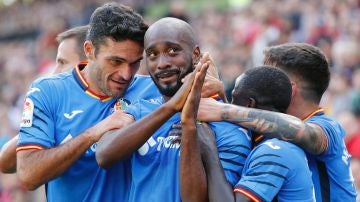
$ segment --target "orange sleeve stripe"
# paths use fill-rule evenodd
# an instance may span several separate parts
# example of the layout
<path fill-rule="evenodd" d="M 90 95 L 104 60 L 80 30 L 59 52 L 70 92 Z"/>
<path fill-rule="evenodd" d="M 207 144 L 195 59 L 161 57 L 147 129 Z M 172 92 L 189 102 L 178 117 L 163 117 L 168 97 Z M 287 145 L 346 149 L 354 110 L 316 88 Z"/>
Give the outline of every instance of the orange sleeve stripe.
<path fill-rule="evenodd" d="M 20 146 L 16 148 L 16 152 L 24 150 L 43 150 L 44 148 L 44 147 L 37 145 L 23 145 L 25 146 Z"/>
<path fill-rule="evenodd" d="M 218 98 L 222 98 L 218 95 L 220 94 L 217 94 L 210 96 L 210 98 L 217 99 Z"/>
<path fill-rule="evenodd" d="M 234 192 L 238 192 L 253 200 L 255 202 L 261 202 L 260 198 L 259 200 L 258 197 L 252 194 L 252 193 L 240 188 L 236 188 L 235 190 L 234 188 Z"/>

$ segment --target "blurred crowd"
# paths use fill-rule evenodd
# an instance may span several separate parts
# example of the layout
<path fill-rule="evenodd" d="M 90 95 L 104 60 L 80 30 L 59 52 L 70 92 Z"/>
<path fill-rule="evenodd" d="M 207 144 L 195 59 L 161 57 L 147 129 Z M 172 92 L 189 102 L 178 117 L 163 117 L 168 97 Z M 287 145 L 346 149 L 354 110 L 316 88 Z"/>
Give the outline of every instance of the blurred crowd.
<path fill-rule="evenodd" d="M 262 64 L 262 52 L 265 47 L 287 42 L 305 42 L 313 44 L 321 48 L 326 55 L 331 65 L 332 77 L 330 85 L 322 100 L 322 105 L 328 114 L 339 120 L 343 125 L 346 131 L 346 143 L 352 158 L 353 174 L 358 188 L 360 189 L 360 0 L 270 0 L 264 1 L 256 0 L 250 1 L 230 0 L 226 7 L 206 2 L 196 9 L 189 8 L 190 1 L 133 0 L 119 1 L 132 7 L 143 15 L 148 23 L 152 22 L 163 16 L 172 16 L 187 20 L 195 29 L 200 39 L 202 50 L 209 51 L 214 58 L 228 95 L 233 87 L 235 78 L 246 69 Z M 58 33 L 75 26 L 87 24 L 91 14 L 94 9 L 105 2 L 104 0 L 59 1 L 51 0 L 18 2 L 8 7 L 0 7 L 0 147 L 18 133 L 24 96 L 31 81 L 41 75 L 50 74 L 54 67 L 57 45 L 55 38 Z M 17 184 L 15 175 L 8 175 L 0 174 L 0 201 L 32 201 L 28 194 Z M 148 7 L 164 3 L 169 6 L 159 15 L 149 15 Z"/>

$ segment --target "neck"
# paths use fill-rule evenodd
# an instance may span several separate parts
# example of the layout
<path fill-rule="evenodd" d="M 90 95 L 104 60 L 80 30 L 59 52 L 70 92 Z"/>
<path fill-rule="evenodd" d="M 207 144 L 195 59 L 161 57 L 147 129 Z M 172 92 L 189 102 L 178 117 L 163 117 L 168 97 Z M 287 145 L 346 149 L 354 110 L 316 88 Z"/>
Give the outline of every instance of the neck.
<path fill-rule="evenodd" d="M 88 84 L 88 88 L 87 89 L 98 95 L 103 96 L 107 96 L 103 93 L 102 93 L 100 89 L 95 87 L 98 86 L 95 83 L 91 78 L 89 69 L 90 69 L 89 65 L 90 64 L 86 65 L 82 71 L 80 71 L 81 74 L 85 80 Z"/>
<path fill-rule="evenodd" d="M 308 116 L 310 114 L 319 108 L 319 105 L 316 103 L 310 102 L 303 100 L 299 101 L 292 101 L 286 113 L 294 116 L 302 120 Z"/>
<path fill-rule="evenodd" d="M 164 95 L 163 96 L 164 102 L 166 102 L 172 98 Z"/>

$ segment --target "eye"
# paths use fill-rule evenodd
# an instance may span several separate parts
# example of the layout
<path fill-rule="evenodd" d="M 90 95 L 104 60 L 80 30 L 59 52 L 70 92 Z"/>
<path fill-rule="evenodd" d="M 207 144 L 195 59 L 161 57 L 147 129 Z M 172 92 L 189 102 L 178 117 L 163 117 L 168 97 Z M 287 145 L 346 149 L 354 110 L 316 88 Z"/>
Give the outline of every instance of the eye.
<path fill-rule="evenodd" d="M 110 63 L 115 66 L 120 65 L 124 62 L 123 61 L 116 59 L 110 59 Z"/>
<path fill-rule="evenodd" d="M 168 49 L 168 53 L 171 55 L 175 55 L 178 50 L 177 48 L 172 47 Z"/>
<path fill-rule="evenodd" d="M 150 50 L 146 50 L 146 56 L 149 57 L 155 57 L 156 55 L 154 51 Z"/>

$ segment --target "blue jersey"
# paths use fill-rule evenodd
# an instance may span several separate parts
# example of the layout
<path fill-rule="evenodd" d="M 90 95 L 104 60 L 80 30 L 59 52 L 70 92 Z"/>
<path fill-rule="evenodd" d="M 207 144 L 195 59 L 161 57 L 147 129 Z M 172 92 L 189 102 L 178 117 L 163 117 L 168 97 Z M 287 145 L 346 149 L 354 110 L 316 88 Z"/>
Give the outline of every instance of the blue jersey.
<path fill-rule="evenodd" d="M 313 184 L 311 178 L 311 173 L 309 169 L 304 151 L 295 145 L 290 143 L 273 138 L 274 139 L 267 139 L 253 149 L 246 160 L 244 168 L 240 180 L 235 187 L 234 192 L 238 192 L 256 201 L 272 201 L 273 199 L 279 201 L 288 201 L 311 202 L 315 200 Z"/>
<path fill-rule="evenodd" d="M 28 149 L 46 149 L 58 146 L 77 136 L 87 129 L 99 122 L 112 113 L 116 106 L 117 106 L 125 100 L 139 99 L 134 84 L 138 83 L 136 77 L 128 89 L 129 97 L 125 94 L 124 99 L 117 100 L 113 98 L 97 96 L 88 89 L 88 84 L 80 73 L 79 68 L 76 68 L 71 71 L 49 77 L 36 80 L 32 85 L 29 91 L 24 105 L 23 118 L 19 135 L 19 139 L 17 151 Z M 123 161 L 106 170 L 99 167 L 96 161 L 95 156 L 96 142 L 76 161 L 63 173 L 46 184 L 46 189 L 47 201 L 126 201 L 128 196 L 128 191 L 131 175 L 129 162 Z M 144 86 L 136 86 L 142 89 L 148 86 L 153 85 L 156 89 L 149 76 L 148 83 L 144 82 Z"/>
<path fill-rule="evenodd" d="M 310 169 L 313 173 L 312 176 L 315 188 L 316 201 L 356 201 L 356 193 L 350 168 L 350 156 L 347 151 L 344 141 L 345 132 L 338 122 L 324 114 L 322 109 L 316 111 L 305 121 L 308 123 L 312 123 L 320 126 L 324 132 L 328 140 L 328 146 L 325 152 L 319 155 L 315 155 L 307 154 Z"/>
<path fill-rule="evenodd" d="M 180 123 L 180 112 L 173 116 L 156 131 L 147 141 L 144 145 L 134 152 L 131 158 L 132 172 L 132 183 L 129 200 L 133 202 L 152 201 L 170 201 L 174 202 L 181 201 L 180 194 L 179 164 L 180 152 L 180 144 L 173 139 L 177 138 L 169 135 L 172 125 L 176 123 Z M 215 138 L 219 153 L 219 157 L 228 180 L 233 186 L 238 180 L 246 157 L 250 151 L 250 137 L 247 130 L 233 124 L 225 122 L 215 122 L 209 124 L 215 133 Z M 147 115 L 163 104 L 163 100 L 160 96 L 158 99 L 142 100 L 126 109 L 128 113 L 133 115 L 136 120 Z"/>

